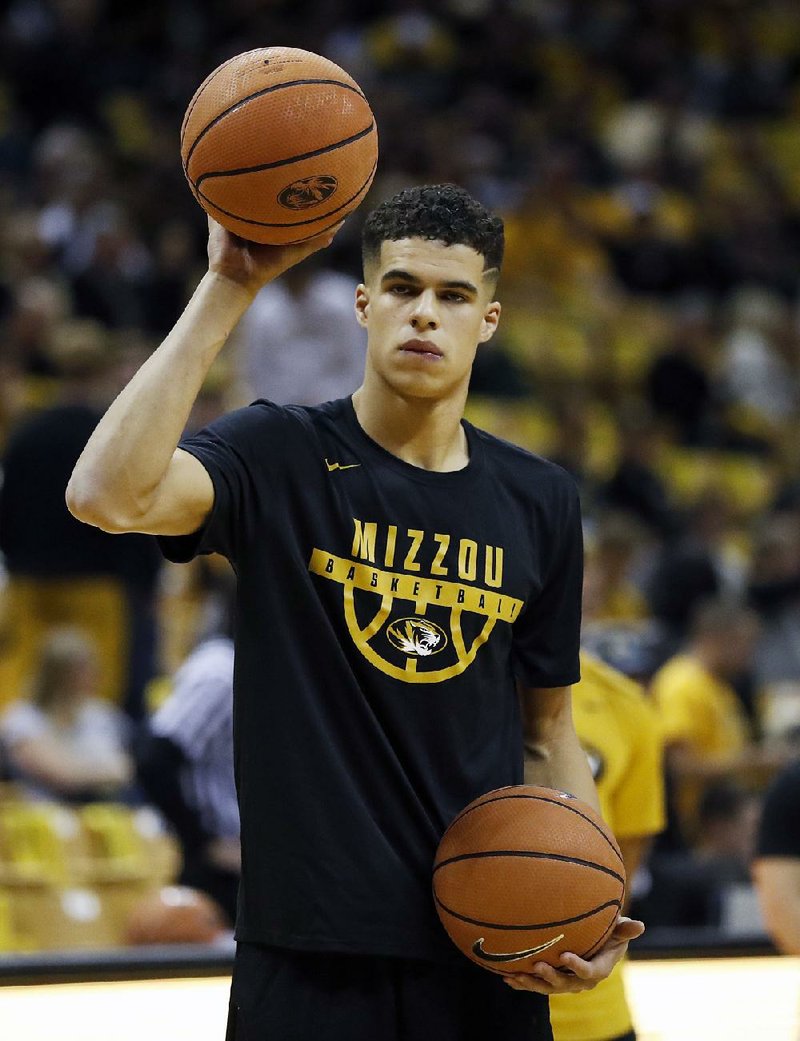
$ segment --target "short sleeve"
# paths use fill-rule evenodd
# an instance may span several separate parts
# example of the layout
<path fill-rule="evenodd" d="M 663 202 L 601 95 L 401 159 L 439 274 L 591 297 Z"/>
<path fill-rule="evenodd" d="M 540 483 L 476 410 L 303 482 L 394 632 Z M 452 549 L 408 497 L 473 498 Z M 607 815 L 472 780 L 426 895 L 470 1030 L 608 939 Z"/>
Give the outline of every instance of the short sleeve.
<path fill-rule="evenodd" d="M 628 698 L 620 706 L 625 718 L 620 721 L 621 728 L 628 733 L 631 753 L 624 776 L 618 785 L 613 797 L 615 830 L 620 837 L 653 835 L 662 831 L 665 825 L 665 802 L 661 736 L 655 711 L 641 693 Z"/>
<path fill-rule="evenodd" d="M 707 727 L 707 712 L 702 700 L 695 696 L 692 683 L 679 667 L 681 663 L 673 662 L 655 675 L 652 685 L 652 694 L 657 711 L 665 743 L 686 743 L 693 746 L 704 746 Z"/>
<path fill-rule="evenodd" d="M 158 543 L 165 558 L 177 563 L 185 563 L 199 554 L 220 553 L 234 564 L 254 522 L 254 505 L 257 487 L 277 486 L 279 463 L 284 454 L 289 430 L 296 425 L 284 408 L 265 401 L 257 401 L 253 405 L 227 413 L 196 434 L 181 440 L 178 447 L 196 457 L 208 472 L 214 488 L 214 504 L 206 523 L 193 534 L 178 536 L 158 536 Z"/>
<path fill-rule="evenodd" d="M 800 763 L 796 763 L 777 777 L 769 789 L 765 797 L 758 835 L 757 857 L 783 857 L 800 858 Z"/>
<path fill-rule="evenodd" d="M 527 605 L 514 626 L 513 645 L 514 672 L 518 680 L 527 687 L 554 687 L 571 685 L 580 679 L 579 653 L 583 573 L 583 541 L 580 505 L 577 488 L 565 473 L 555 490 L 549 528 L 552 550 L 542 546 L 541 551 L 545 561 L 543 585 L 537 597 Z"/>

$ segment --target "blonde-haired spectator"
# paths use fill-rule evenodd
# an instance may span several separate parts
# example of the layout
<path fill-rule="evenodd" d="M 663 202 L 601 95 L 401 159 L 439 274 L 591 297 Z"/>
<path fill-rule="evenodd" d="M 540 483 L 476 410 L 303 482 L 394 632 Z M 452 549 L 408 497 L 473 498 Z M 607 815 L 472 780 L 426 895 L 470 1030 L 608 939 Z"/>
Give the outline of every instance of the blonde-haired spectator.
<path fill-rule="evenodd" d="M 129 725 L 123 713 L 97 696 L 98 668 L 96 652 L 90 640 L 76 627 L 60 627 L 51 631 L 44 640 L 28 697 L 14 701 L 0 719 L 0 738 L 6 751 L 11 775 L 32 797 L 79 800 L 123 796 L 133 777 L 133 763 L 126 749 Z"/>

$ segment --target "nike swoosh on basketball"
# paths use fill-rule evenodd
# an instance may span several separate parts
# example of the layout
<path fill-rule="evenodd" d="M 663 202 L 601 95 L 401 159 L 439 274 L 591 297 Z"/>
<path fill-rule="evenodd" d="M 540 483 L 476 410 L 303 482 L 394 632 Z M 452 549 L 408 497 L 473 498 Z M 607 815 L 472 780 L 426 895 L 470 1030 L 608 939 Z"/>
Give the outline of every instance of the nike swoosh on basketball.
<path fill-rule="evenodd" d="M 475 955 L 483 960 L 491 962 L 509 962 L 532 956 L 542 952 L 552 947 L 564 938 L 564 934 L 560 934 L 549 941 L 534 947 L 520 951 L 505 953 L 494 953 L 483 950 L 484 937 L 479 938 L 472 946 L 472 951 Z"/>
<path fill-rule="evenodd" d="M 361 464 L 342 464 L 338 462 L 330 462 L 326 457 L 325 461 L 328 471 L 331 472 L 339 470 L 344 470 L 361 466 Z"/>

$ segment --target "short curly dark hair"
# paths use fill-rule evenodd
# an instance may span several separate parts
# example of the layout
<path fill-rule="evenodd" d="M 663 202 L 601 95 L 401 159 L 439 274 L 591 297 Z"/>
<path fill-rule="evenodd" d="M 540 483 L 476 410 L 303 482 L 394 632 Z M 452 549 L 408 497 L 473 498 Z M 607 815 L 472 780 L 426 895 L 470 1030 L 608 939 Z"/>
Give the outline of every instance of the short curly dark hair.
<path fill-rule="evenodd" d="M 362 257 L 365 269 L 370 262 L 377 262 L 383 242 L 409 238 L 420 238 L 439 241 L 447 245 L 466 244 L 485 258 L 484 270 L 499 271 L 502 264 L 504 248 L 504 228 L 502 219 L 492 214 L 466 191 L 457 185 L 447 183 L 408 188 L 376 207 L 367 218 L 362 232 Z"/>

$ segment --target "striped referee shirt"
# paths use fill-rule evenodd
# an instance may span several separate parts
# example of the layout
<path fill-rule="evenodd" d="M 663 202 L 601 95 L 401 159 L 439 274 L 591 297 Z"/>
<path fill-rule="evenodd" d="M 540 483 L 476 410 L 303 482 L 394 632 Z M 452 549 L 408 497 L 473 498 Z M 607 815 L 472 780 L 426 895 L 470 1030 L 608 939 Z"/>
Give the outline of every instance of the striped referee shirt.
<path fill-rule="evenodd" d="M 219 838 L 239 838 L 239 816 L 233 772 L 232 696 L 234 649 L 232 640 L 222 636 L 215 636 L 198 645 L 176 672 L 172 692 L 152 718 L 152 732 L 158 736 L 168 738 L 182 750 L 188 762 L 182 777 L 183 790 L 186 801 L 199 812 L 202 825 L 210 835 Z"/>

